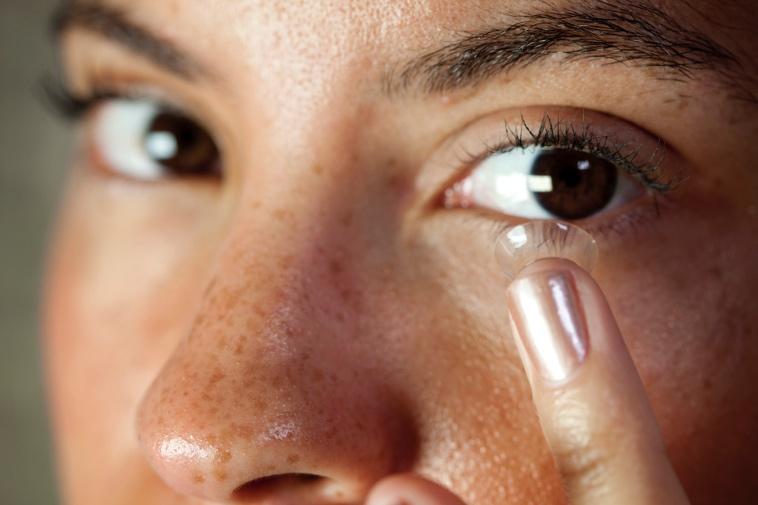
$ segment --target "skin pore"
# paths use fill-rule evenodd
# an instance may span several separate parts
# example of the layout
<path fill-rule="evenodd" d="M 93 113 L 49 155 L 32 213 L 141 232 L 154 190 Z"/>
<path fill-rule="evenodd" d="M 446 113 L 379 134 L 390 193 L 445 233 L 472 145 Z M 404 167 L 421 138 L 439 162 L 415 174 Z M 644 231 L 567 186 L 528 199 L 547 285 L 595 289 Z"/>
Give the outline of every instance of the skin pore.
<path fill-rule="evenodd" d="M 492 209 L 444 207 L 441 195 L 507 136 L 505 127 L 536 130 L 546 121 L 589 129 L 645 161 L 662 157 L 656 168 L 669 191 L 644 188 L 641 196 L 579 222 L 600 242 L 600 262 L 594 276 L 609 300 L 655 411 L 673 465 L 693 504 L 752 503 L 758 498 L 755 426 L 758 422 L 758 320 L 751 288 L 758 279 L 757 83 L 758 11 L 750 2 L 671 2 L 471 1 L 344 1 L 106 0 L 70 3 L 58 24 L 67 84 L 74 96 L 108 95 L 81 120 L 82 135 L 50 260 L 45 315 L 48 372 L 63 494 L 70 504 L 299 503 L 306 504 L 361 503 L 376 480 L 396 472 L 414 472 L 445 485 L 471 505 L 565 503 L 561 482 L 544 441 L 507 321 L 505 291 L 493 254 L 494 232 L 521 219 Z M 114 171 L 98 128 L 112 95 L 157 101 L 182 110 L 211 134 L 221 154 L 223 175 L 140 180 Z"/>

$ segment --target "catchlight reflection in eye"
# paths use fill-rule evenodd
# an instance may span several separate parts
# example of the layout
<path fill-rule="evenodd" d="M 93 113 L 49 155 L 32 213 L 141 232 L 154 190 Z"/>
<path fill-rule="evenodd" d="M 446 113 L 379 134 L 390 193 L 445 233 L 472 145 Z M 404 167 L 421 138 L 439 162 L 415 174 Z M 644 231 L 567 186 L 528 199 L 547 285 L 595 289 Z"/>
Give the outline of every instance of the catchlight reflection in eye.
<path fill-rule="evenodd" d="M 220 153 L 211 135 L 200 123 L 185 115 L 148 100 L 114 99 L 102 105 L 93 125 L 93 138 L 96 149 L 104 163 L 111 172 L 137 180 L 154 181 L 168 176 L 177 177 L 217 177 L 221 175 L 221 158 Z"/>
<path fill-rule="evenodd" d="M 506 278 L 511 279 L 522 269 L 529 264 L 540 259 L 557 257 L 571 260 L 586 270 L 591 272 L 598 259 L 598 249 L 596 241 L 590 234 L 578 226 L 568 223 L 546 220 L 537 220 L 506 228 L 496 239 L 495 254 L 497 262 Z"/>

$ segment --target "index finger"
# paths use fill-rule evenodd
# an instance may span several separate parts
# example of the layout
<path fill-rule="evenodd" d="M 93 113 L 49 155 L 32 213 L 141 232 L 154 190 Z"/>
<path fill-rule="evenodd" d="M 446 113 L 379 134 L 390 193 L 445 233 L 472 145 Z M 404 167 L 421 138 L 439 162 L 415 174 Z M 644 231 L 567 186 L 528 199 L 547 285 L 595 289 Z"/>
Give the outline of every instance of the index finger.
<path fill-rule="evenodd" d="M 508 289 L 508 304 L 512 326 L 531 386 L 533 398 L 544 433 L 573 505 L 596 505 L 606 503 L 621 505 L 686 504 L 688 500 L 666 454 L 656 421 L 642 383 L 602 291 L 586 271 L 568 260 L 550 259 L 536 262 L 523 270 Z"/>

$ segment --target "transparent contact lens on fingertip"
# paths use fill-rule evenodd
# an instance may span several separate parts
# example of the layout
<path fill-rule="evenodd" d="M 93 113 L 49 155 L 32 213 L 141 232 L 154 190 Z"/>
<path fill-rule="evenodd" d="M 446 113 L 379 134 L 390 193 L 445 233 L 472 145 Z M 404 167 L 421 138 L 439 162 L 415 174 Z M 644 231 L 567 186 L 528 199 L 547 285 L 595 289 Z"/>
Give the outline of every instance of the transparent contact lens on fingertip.
<path fill-rule="evenodd" d="M 540 259 L 553 257 L 569 259 L 588 271 L 592 271 L 598 258 L 598 250 L 597 243 L 591 235 L 580 227 L 569 223 L 547 220 L 537 220 L 509 227 L 497 236 L 495 253 L 496 259 L 502 271 L 507 278 L 512 279 L 526 266 Z"/>

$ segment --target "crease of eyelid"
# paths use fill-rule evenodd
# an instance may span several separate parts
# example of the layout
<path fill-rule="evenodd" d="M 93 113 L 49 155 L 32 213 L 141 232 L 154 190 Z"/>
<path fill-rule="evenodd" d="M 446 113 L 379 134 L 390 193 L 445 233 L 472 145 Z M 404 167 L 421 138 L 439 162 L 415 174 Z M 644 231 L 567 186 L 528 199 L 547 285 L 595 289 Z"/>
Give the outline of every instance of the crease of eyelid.
<path fill-rule="evenodd" d="M 115 43 L 128 49 L 133 53 L 143 57 L 160 67 L 188 81 L 205 80 L 222 83 L 221 79 L 210 69 L 169 40 L 139 25 L 130 19 L 128 12 L 119 8 L 88 0 L 89 1 L 64 1 L 53 14 L 50 21 L 50 32 L 59 41 L 65 33 L 78 29 L 93 33 L 105 40 Z"/>

